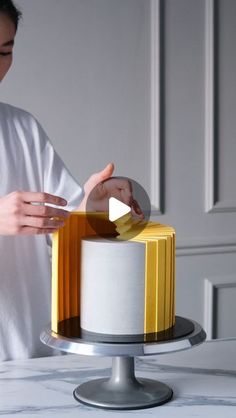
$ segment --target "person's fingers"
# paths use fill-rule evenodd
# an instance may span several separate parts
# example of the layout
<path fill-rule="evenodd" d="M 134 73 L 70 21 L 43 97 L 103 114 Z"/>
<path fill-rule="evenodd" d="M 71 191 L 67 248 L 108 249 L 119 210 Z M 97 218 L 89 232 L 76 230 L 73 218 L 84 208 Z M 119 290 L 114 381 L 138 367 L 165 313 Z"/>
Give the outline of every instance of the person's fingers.
<path fill-rule="evenodd" d="M 133 198 L 132 191 L 132 187 L 131 182 L 127 181 L 128 182 L 121 181 L 123 182 L 116 182 L 113 186 L 112 190 L 111 195 L 131 207 L 131 212 L 133 215 L 137 215 L 141 218 L 144 218 L 144 215 L 140 206 L 138 202 Z M 116 188 L 113 188 L 115 184 Z"/>
<path fill-rule="evenodd" d="M 122 179 L 116 178 L 118 179 L 113 178 L 116 180 L 115 184 L 120 190 L 121 200 L 126 204 L 131 207 L 131 213 L 134 215 L 138 215 L 142 220 L 144 217 L 144 215 L 140 206 L 138 202 L 133 197 L 132 183 L 127 179 Z"/>
<path fill-rule="evenodd" d="M 132 184 L 130 180 L 125 178 L 113 177 L 108 181 L 117 188 L 120 189 L 124 190 L 128 193 L 132 194 Z"/>
<path fill-rule="evenodd" d="M 144 215 L 138 203 L 134 198 L 131 204 L 132 214 L 137 215 L 142 219 L 144 218 Z"/>
<path fill-rule="evenodd" d="M 62 220 L 58 220 L 53 218 L 52 219 L 39 217 L 28 216 L 24 216 L 21 220 L 20 225 L 21 223 L 21 226 L 33 227 L 39 229 L 54 229 L 62 227 L 66 223 Z"/>
<path fill-rule="evenodd" d="M 48 206 L 42 205 L 34 205 L 27 203 L 25 203 L 23 207 L 24 213 L 26 215 L 44 217 L 53 218 L 51 217 L 63 218 L 67 218 L 69 215 L 71 213 L 65 210 Z"/>
<path fill-rule="evenodd" d="M 132 200 L 133 202 L 132 194 L 130 194 L 128 190 L 122 189 L 119 190 L 120 195 L 120 199 L 121 201 L 129 206 L 131 206 Z"/>
<path fill-rule="evenodd" d="M 40 192 L 17 192 L 20 193 L 22 198 L 25 203 L 46 203 L 53 204 L 59 206 L 65 206 L 67 205 L 67 201 L 64 199 L 58 196 L 55 196 L 48 193 Z"/>
<path fill-rule="evenodd" d="M 119 178 L 114 177 L 104 182 L 103 181 L 103 185 L 106 189 L 109 195 L 110 196 L 114 197 L 131 207 L 132 213 L 133 215 L 137 215 L 142 218 L 144 218 L 143 212 L 142 211 L 137 201 L 137 200 L 134 199 L 133 195 L 132 184 L 130 180 L 129 179 Z"/>
<path fill-rule="evenodd" d="M 122 179 L 114 177 L 104 182 L 103 183 L 103 184 L 107 191 L 109 195 L 110 196 L 115 197 L 120 200 L 124 203 L 130 206 L 132 201 L 133 201 L 132 190 L 132 186 L 131 182 L 127 179 Z"/>
<path fill-rule="evenodd" d="M 108 180 L 104 182 L 105 187 L 111 192 L 116 189 L 120 190 L 120 191 L 122 190 L 125 195 L 126 193 L 126 196 L 132 197 L 132 186 L 131 182 L 127 179 L 117 177 L 113 177 Z"/>

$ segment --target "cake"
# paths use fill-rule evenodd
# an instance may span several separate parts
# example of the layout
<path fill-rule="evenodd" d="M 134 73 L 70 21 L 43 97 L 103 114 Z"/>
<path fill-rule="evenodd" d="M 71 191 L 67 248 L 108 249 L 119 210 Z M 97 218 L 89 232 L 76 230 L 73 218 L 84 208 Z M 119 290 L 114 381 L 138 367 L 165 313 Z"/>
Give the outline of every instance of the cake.
<path fill-rule="evenodd" d="M 69 318 L 79 318 L 81 329 L 89 333 L 123 336 L 156 333 L 170 329 L 175 323 L 175 232 L 172 227 L 153 222 L 146 223 L 144 229 L 140 228 L 140 224 L 131 220 L 124 226 L 116 226 L 107 220 L 106 214 L 95 213 L 96 223 L 96 229 L 92 228 L 85 213 L 73 212 L 64 226 L 53 235 L 52 272 L 52 317 L 51 326 L 53 331 L 58 333 L 60 323 Z M 134 235 L 129 233 L 133 229 L 138 232 Z M 109 237 L 104 239 L 104 234 Z"/>

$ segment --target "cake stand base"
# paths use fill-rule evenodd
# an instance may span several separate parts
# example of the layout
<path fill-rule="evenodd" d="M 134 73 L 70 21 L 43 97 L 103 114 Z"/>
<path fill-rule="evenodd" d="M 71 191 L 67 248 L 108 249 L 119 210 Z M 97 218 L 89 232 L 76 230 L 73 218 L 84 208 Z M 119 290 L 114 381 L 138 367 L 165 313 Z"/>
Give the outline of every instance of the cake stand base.
<path fill-rule="evenodd" d="M 96 379 L 82 384 L 75 389 L 73 393 L 75 399 L 84 404 L 98 408 L 114 410 L 125 410 L 142 409 L 157 406 L 166 403 L 171 399 L 173 394 L 172 389 L 165 384 L 157 381 L 144 378 L 136 378 L 134 368 L 134 358 L 137 356 L 147 356 L 168 353 L 185 350 L 202 343 L 206 339 L 206 334 L 200 325 L 194 321 L 182 317 L 176 316 L 174 326 L 170 333 L 162 335 L 151 336 L 147 342 L 147 335 L 143 335 L 143 340 L 138 336 L 136 343 L 134 338 L 130 339 L 124 338 L 123 342 L 121 338 L 111 339 L 107 336 L 95 335 L 86 335 L 82 332 L 78 318 L 71 318 L 66 321 L 58 334 L 52 331 L 49 325 L 41 334 L 41 341 L 51 347 L 70 353 L 95 356 L 107 356 L 112 357 L 112 372 L 110 378 Z M 105 336 L 107 341 L 104 340 Z"/>
<path fill-rule="evenodd" d="M 166 403 L 171 399 L 173 394 L 172 389 L 163 383 L 154 380 L 141 378 L 136 379 L 134 369 L 134 357 L 114 357 L 112 360 L 112 374 L 110 378 L 103 378 L 87 382 L 77 387 L 73 392 L 75 399 L 84 404 L 103 409 L 118 410 L 127 410 L 142 409 L 160 405 Z"/>

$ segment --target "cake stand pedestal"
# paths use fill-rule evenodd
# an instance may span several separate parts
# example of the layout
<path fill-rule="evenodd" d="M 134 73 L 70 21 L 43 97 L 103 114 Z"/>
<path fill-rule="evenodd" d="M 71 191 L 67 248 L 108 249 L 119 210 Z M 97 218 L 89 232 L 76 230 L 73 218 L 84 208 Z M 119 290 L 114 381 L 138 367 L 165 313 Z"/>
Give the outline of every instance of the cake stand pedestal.
<path fill-rule="evenodd" d="M 180 317 L 176 317 L 176 325 L 171 329 L 171 333 L 154 334 L 154 335 L 145 334 L 135 342 L 134 338 L 129 339 L 129 336 L 119 337 L 115 338 L 107 337 L 101 334 L 83 333 L 78 324 L 79 318 L 72 318 L 65 320 L 59 334 L 55 333 L 48 327 L 42 332 L 40 337 L 42 342 L 49 346 L 66 352 L 78 354 L 97 356 L 112 356 L 112 370 L 111 377 L 93 380 L 83 383 L 74 390 L 74 395 L 75 399 L 86 405 L 104 409 L 117 410 L 126 410 L 141 409 L 161 405 L 169 401 L 172 397 L 173 393 L 172 389 L 162 382 L 145 378 L 135 378 L 134 357 L 141 356 L 164 354 L 188 349 L 201 343 L 205 340 L 206 334 L 200 325 L 194 321 Z M 77 319 L 77 326 L 74 325 Z"/>

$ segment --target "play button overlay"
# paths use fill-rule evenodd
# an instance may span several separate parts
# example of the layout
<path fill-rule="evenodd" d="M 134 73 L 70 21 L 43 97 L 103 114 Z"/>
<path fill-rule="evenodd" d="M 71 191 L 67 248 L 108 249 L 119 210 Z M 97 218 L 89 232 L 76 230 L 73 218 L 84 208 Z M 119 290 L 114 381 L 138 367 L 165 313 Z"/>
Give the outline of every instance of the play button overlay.
<path fill-rule="evenodd" d="M 87 220 L 92 230 L 91 236 L 95 234 L 101 237 L 114 240 L 114 237 L 119 237 L 119 239 L 128 240 L 133 238 L 145 228 L 150 217 L 151 211 L 151 205 L 149 197 L 143 186 L 133 179 L 125 177 L 111 177 L 110 179 L 98 184 L 90 193 L 87 199 L 86 208 L 86 214 Z"/>
<path fill-rule="evenodd" d="M 119 200 L 113 197 L 110 197 L 109 200 L 109 219 L 112 223 L 113 222 L 121 218 L 125 215 L 131 212 L 131 207 L 125 204 Z"/>

